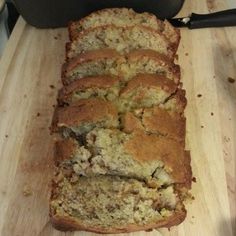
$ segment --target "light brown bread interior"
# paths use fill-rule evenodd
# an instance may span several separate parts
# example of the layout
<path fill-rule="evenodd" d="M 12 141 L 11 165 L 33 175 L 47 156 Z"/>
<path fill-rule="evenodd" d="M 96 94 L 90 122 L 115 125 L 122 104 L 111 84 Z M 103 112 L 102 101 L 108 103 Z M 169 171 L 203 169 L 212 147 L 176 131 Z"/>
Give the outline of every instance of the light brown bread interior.
<path fill-rule="evenodd" d="M 122 54 L 128 53 L 136 49 L 150 49 L 156 51 L 161 54 L 166 55 L 170 60 L 174 59 L 176 48 L 173 47 L 171 43 L 167 40 L 165 36 L 157 31 L 149 27 L 136 25 L 127 27 L 120 27 L 112 25 L 106 25 L 93 28 L 81 32 L 76 39 L 71 42 L 67 44 L 67 53 L 66 57 L 69 58 L 75 57 L 77 55 L 86 51 L 108 48 L 114 49 Z"/>

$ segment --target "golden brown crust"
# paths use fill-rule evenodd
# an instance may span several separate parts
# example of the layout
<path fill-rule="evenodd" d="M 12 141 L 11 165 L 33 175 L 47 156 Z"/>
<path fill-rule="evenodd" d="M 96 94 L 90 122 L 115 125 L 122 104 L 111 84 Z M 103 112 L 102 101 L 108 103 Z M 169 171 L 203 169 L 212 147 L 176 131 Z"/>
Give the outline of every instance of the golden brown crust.
<path fill-rule="evenodd" d="M 132 112 L 128 112 L 124 114 L 122 118 L 122 122 L 123 132 L 128 133 L 128 134 L 133 132 L 138 129 L 144 129 L 144 127 L 143 127 L 141 122 L 138 118 L 134 116 Z"/>
<path fill-rule="evenodd" d="M 187 100 L 185 96 L 185 90 L 181 89 L 178 89 L 175 94 L 173 94 L 171 98 L 168 100 L 166 104 L 167 104 L 172 101 L 174 100 L 175 102 L 175 111 L 181 114 L 185 113 L 184 112 L 184 110 L 187 104 Z"/>
<path fill-rule="evenodd" d="M 127 133 L 131 133 L 139 129 L 151 134 L 155 134 L 163 136 L 168 138 L 173 139 L 184 144 L 185 142 L 185 130 L 186 120 L 183 116 L 178 113 L 174 112 L 170 112 L 164 109 L 157 106 L 150 108 L 146 108 L 142 110 L 142 116 L 139 120 L 132 112 L 128 112 L 124 115 L 122 119 L 123 131 Z"/>
<path fill-rule="evenodd" d="M 76 29 L 77 27 L 77 23 L 78 25 L 79 21 L 70 21 L 68 24 L 68 32 L 70 41 L 74 40 L 77 36 L 77 34 L 80 32 Z"/>
<path fill-rule="evenodd" d="M 133 134 L 134 134 L 124 145 L 126 151 L 131 154 L 134 159 L 141 162 L 149 162 L 153 160 L 161 160 L 165 165 L 165 166 L 172 176 L 175 183 L 187 184 L 191 176 L 189 176 L 189 168 L 191 171 L 191 167 L 189 161 L 186 157 L 184 149 L 184 145 L 180 145 L 180 143 L 173 140 L 162 137 L 156 135 L 148 134 L 140 130 L 136 130 Z"/>
<path fill-rule="evenodd" d="M 63 84 L 67 84 L 69 82 L 65 79 L 69 76 L 68 73 L 79 65 L 85 62 L 86 62 L 110 58 L 122 59 L 122 57 L 116 50 L 110 49 L 104 49 L 100 50 L 93 50 L 85 52 L 80 54 L 76 57 L 71 59 L 62 66 L 62 80 Z"/>
<path fill-rule="evenodd" d="M 144 225 L 140 225 L 130 224 L 124 227 L 119 226 L 111 228 L 107 228 L 92 226 L 94 227 L 84 225 L 83 223 L 78 220 L 75 220 L 75 218 L 68 216 L 59 216 L 51 214 L 51 222 L 54 227 L 59 230 L 64 231 L 71 231 L 78 230 L 87 231 L 104 234 L 119 233 L 126 233 L 138 231 L 154 229 L 164 227 L 170 228 L 172 226 L 180 224 L 185 218 L 186 216 L 186 211 L 184 207 L 180 210 L 182 211 L 177 211 L 171 216 L 165 219 L 155 222 Z"/>
<path fill-rule="evenodd" d="M 55 113 L 56 113 L 55 116 L 52 129 L 55 133 L 61 127 L 79 126 L 83 124 L 84 123 L 90 123 L 97 122 L 105 120 L 109 118 L 116 120 L 118 119 L 118 116 L 116 108 L 110 102 L 102 100 L 103 99 L 96 99 L 90 98 L 92 99 L 86 99 L 80 100 L 72 104 L 71 106 L 67 107 L 58 108 Z"/>
<path fill-rule="evenodd" d="M 163 76 L 155 74 L 139 74 L 129 81 L 125 88 L 121 91 L 121 95 L 129 92 L 140 87 L 149 89 L 150 88 L 159 88 L 171 94 L 175 92 L 177 88 L 177 85 L 172 81 Z"/>
<path fill-rule="evenodd" d="M 165 20 L 161 23 L 163 23 L 163 34 L 167 37 L 165 38 L 171 39 L 172 47 L 175 54 L 178 48 L 179 44 L 181 38 L 180 31 L 179 29 L 174 27 L 170 24 L 168 20 Z"/>
<path fill-rule="evenodd" d="M 71 42 L 67 42 L 65 46 L 65 60 L 68 61 L 69 60 L 68 53 L 71 49 Z"/>
<path fill-rule="evenodd" d="M 78 80 L 73 81 L 72 83 L 66 86 L 64 86 L 60 91 L 59 89 L 58 98 L 58 103 L 61 104 L 62 104 L 68 100 L 72 93 L 76 92 L 77 91 L 86 89 L 91 88 L 96 88 L 105 89 L 109 88 L 113 86 L 121 80 L 120 77 L 115 76 L 103 75 L 97 75 L 99 76 L 95 76 L 85 77 Z"/>
<path fill-rule="evenodd" d="M 173 64 L 169 59 L 168 57 L 153 50 L 149 49 L 136 49 L 127 54 L 127 58 L 131 59 L 130 60 L 136 59 L 138 58 L 139 59 L 143 57 L 147 57 L 162 61 L 163 61 L 163 65 L 167 64 L 168 65 L 173 65 Z"/>
<path fill-rule="evenodd" d="M 156 133 L 160 133 L 160 134 L 165 136 L 176 140 L 182 142 L 184 142 L 185 138 L 185 131 L 186 121 L 185 117 L 182 116 L 175 112 L 169 112 L 156 106 L 152 108 L 145 109 L 143 115 L 143 125 L 144 125 L 147 132 Z"/>
<path fill-rule="evenodd" d="M 55 145 L 54 146 L 54 162 L 57 167 L 60 163 L 61 163 L 66 160 L 71 160 L 74 155 L 76 150 L 79 148 L 79 144 L 78 143 L 75 139 L 69 138 L 67 139 L 63 139 L 56 141 Z"/>

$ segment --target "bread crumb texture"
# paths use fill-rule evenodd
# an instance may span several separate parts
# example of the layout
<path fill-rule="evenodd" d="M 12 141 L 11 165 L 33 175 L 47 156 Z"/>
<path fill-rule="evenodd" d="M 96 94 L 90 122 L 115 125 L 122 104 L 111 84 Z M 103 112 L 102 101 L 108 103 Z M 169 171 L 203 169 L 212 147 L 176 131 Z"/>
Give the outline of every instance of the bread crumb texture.
<path fill-rule="evenodd" d="M 53 193 L 51 203 L 51 210 L 53 215 L 77 218 L 81 224 L 86 225 L 86 227 L 97 226 L 101 226 L 105 228 L 121 226 L 124 227 L 131 224 L 144 225 L 166 219 L 183 207 L 179 202 L 178 195 L 174 193 L 173 185 L 158 190 L 157 188 L 150 188 L 144 183 L 135 179 L 115 176 L 102 176 L 102 175 L 95 178 L 87 177 L 78 177 L 78 180 L 74 181 L 65 177 L 59 182 Z"/>

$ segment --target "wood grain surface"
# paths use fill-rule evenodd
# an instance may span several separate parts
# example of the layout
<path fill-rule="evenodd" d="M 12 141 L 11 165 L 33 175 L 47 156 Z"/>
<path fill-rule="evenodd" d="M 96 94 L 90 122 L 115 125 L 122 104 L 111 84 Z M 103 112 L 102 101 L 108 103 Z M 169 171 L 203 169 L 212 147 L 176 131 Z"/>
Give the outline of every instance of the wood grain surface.
<path fill-rule="evenodd" d="M 24 20 L 20 18 L 8 43 L 5 51 L 0 62 L 0 207 L 0 236 L 60 236 L 64 235 L 71 236 L 81 235 L 90 236 L 96 234 L 81 232 L 63 233 L 53 229 L 49 221 L 48 212 L 48 201 L 50 193 L 50 181 L 52 174 L 52 145 L 53 141 L 49 134 L 48 128 L 52 119 L 53 106 L 56 102 L 57 90 L 60 86 L 60 69 L 64 59 L 64 46 L 67 39 L 67 29 L 56 29 L 40 30 L 26 24 Z M 134 233 L 129 235 L 137 236 L 141 235 L 188 236 L 232 236 L 236 234 L 236 124 L 236 27 L 232 28 L 207 29 L 193 30 L 181 29 L 182 38 L 178 53 L 180 57 L 178 61 L 182 69 L 182 81 L 187 93 L 188 105 L 186 110 L 187 122 L 187 147 L 191 150 L 193 173 L 197 180 L 193 185 L 192 192 L 196 199 L 187 205 L 188 213 L 187 219 L 180 225 L 169 230 L 163 228 L 158 231 Z M 192 12 L 204 13 L 236 7 L 236 2 L 232 0 L 224 1 L 207 0 L 209 1 L 187 1 L 179 15 L 184 16 Z"/>

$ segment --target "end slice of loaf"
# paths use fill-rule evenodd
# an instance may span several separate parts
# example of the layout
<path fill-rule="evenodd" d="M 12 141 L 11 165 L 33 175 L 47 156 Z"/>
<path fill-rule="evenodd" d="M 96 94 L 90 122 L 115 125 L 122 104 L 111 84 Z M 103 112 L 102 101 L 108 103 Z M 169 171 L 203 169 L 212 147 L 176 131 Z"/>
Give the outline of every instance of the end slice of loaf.
<path fill-rule="evenodd" d="M 136 50 L 130 53 L 125 56 L 122 56 L 114 50 L 110 49 L 104 49 L 102 50 L 96 50 L 83 53 L 64 64 L 62 72 L 62 80 L 64 84 L 68 84 L 75 80 L 85 77 L 89 76 L 104 75 L 111 75 L 120 76 L 124 77 L 124 80 L 129 80 L 136 75 L 140 73 L 157 74 L 162 75 L 175 82 L 175 83 L 179 83 L 180 75 L 180 70 L 179 66 L 170 61 L 162 55 L 154 51 L 150 50 Z"/>
<path fill-rule="evenodd" d="M 161 54 L 165 55 L 173 61 L 176 49 L 167 39 L 164 35 L 153 29 L 149 27 L 136 25 L 127 27 L 119 27 L 112 25 L 108 25 L 106 26 L 94 27 L 80 33 L 77 38 L 71 42 L 67 44 L 66 58 L 72 58 L 81 53 L 87 51 L 99 49 L 109 48 L 114 49 L 121 53 L 121 54 L 128 53 L 133 50 L 138 49 L 150 49 L 156 51 Z"/>
<path fill-rule="evenodd" d="M 71 41 L 77 38 L 81 31 L 83 31 L 93 27 L 108 25 L 112 24 L 118 26 L 126 27 L 127 26 L 140 25 L 153 28 L 159 32 L 164 34 L 173 45 L 177 48 L 179 43 L 180 37 L 180 31 L 172 26 L 168 21 L 162 21 L 157 19 L 155 15 L 148 13 L 135 13 L 132 9 L 122 8 L 112 8 L 108 9 L 105 9 L 94 12 L 86 17 L 85 17 L 79 21 L 70 22 L 69 27 L 69 34 Z"/>
<path fill-rule="evenodd" d="M 186 211 L 180 199 L 179 189 L 173 186 L 169 186 L 161 189 L 151 188 L 141 181 L 130 178 L 123 178 L 116 176 L 97 176 L 96 178 L 80 177 L 68 173 L 59 172 L 53 183 L 53 190 L 51 195 L 50 210 L 51 221 L 55 228 L 66 231 L 71 230 L 81 230 L 90 231 L 98 233 L 115 233 L 130 232 L 142 230 L 147 230 L 159 227 L 170 227 L 178 224 L 182 222 L 186 216 Z"/>

